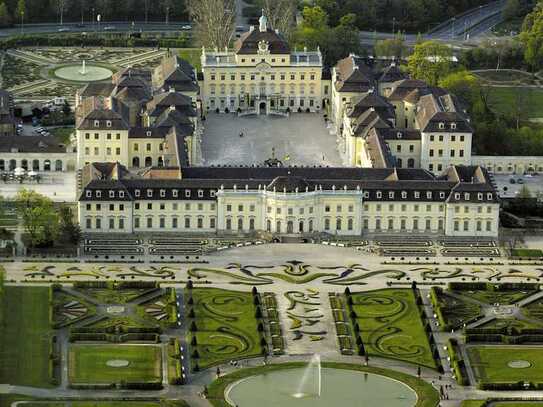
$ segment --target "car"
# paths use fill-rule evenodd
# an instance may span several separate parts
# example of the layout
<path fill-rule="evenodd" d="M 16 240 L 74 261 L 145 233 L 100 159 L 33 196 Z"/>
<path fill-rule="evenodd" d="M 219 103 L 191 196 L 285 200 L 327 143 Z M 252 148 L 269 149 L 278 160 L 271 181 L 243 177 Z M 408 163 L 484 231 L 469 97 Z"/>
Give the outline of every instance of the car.
<path fill-rule="evenodd" d="M 510 178 L 509 183 L 512 184 L 516 184 L 516 182 L 514 178 Z"/>
<path fill-rule="evenodd" d="M 183 30 L 187 31 L 192 30 L 192 26 L 188 25 L 183 25 L 182 27 L 181 25 L 181 30 Z"/>
<path fill-rule="evenodd" d="M 115 30 L 115 26 L 106 26 L 105 28 L 104 26 L 104 31 L 110 31 Z"/>
<path fill-rule="evenodd" d="M 517 184 L 524 184 L 524 180 L 522 178 L 518 178 L 517 180 Z"/>
<path fill-rule="evenodd" d="M 69 32 L 70 30 L 70 29 L 66 27 L 61 27 L 63 28 L 60 28 L 56 31 L 61 32 Z"/>

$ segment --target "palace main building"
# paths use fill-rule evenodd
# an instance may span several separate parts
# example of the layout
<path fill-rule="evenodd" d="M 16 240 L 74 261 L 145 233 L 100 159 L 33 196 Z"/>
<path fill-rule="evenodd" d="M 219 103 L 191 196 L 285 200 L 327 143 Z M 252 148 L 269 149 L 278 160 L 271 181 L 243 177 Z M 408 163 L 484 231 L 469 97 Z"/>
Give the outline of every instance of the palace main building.
<path fill-rule="evenodd" d="M 270 29 L 264 15 L 258 27 L 254 27 L 237 41 L 234 50 L 202 50 L 202 74 L 197 75 L 192 67 L 177 57 L 169 57 L 153 72 L 130 70 L 115 75 L 111 84 L 90 85 L 78 94 L 78 158 L 80 170 L 79 220 L 84 233 L 114 233 L 176 232 L 181 233 L 246 234 L 265 232 L 275 235 L 311 235 L 319 233 L 341 236 L 361 236 L 384 233 L 479 237 L 497 237 L 499 227 L 499 201 L 487 169 L 472 164 L 471 149 L 472 131 L 468 117 L 454 96 L 445 91 L 408 78 L 395 65 L 381 67 L 373 61 L 352 56 L 338 62 L 328 77 L 324 74 L 320 51 L 292 51 L 280 33 Z M 349 168 L 305 167 L 197 167 L 199 159 L 200 116 L 211 110 L 241 114 L 287 114 L 304 111 L 326 111 Z"/>

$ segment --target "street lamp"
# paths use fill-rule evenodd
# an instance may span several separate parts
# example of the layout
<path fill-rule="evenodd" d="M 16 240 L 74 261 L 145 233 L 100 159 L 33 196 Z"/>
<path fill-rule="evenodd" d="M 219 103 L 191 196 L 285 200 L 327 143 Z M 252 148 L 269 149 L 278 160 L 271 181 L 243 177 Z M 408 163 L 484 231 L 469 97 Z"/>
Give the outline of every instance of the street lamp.
<path fill-rule="evenodd" d="M 20 15 L 21 13 L 21 34 L 24 34 L 24 14 L 25 14 L 24 10 L 21 10 Z"/>
<path fill-rule="evenodd" d="M 393 17 L 392 24 L 392 34 L 396 33 L 395 32 L 395 25 L 396 21 L 395 17 Z"/>
<path fill-rule="evenodd" d="M 169 25 L 169 16 L 170 6 L 167 6 L 166 9 L 166 25 Z"/>

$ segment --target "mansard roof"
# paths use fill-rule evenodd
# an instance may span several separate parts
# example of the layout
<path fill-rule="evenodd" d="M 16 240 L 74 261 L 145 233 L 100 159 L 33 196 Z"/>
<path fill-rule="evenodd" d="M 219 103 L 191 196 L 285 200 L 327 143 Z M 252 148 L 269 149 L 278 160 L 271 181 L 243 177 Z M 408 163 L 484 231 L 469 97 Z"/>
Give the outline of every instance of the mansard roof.
<path fill-rule="evenodd" d="M 235 42 L 234 48 L 236 53 L 242 55 L 250 55 L 257 54 L 259 49 L 259 43 L 263 41 L 268 43 L 268 49 L 270 54 L 290 54 L 290 48 L 288 43 L 279 32 L 276 31 L 269 28 L 264 31 L 260 31 L 258 27 L 251 27 L 251 30 L 242 34 L 240 38 Z"/>

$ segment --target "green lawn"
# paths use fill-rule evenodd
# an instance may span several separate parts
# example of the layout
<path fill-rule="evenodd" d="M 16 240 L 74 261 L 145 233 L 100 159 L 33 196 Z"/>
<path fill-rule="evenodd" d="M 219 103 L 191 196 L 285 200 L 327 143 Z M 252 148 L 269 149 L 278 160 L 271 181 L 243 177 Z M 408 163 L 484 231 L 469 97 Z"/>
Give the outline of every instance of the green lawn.
<path fill-rule="evenodd" d="M 413 291 L 409 289 L 385 289 L 374 291 L 352 294 L 353 308 L 357 316 L 357 321 L 364 346 L 368 354 L 389 358 L 397 359 L 429 367 L 436 368 L 436 363 L 433 358 L 428 339 L 421 320 Z"/>
<path fill-rule="evenodd" d="M 464 400 L 461 405 L 461 407 L 485 407 L 487 403 L 486 400 Z"/>
<path fill-rule="evenodd" d="M 262 354 L 258 324 L 255 314 L 256 307 L 253 303 L 253 295 L 249 292 L 241 292 L 209 288 L 196 288 L 192 290 L 193 306 L 197 331 L 190 334 L 197 338 L 197 346 L 191 346 L 191 354 L 196 349 L 199 355 L 199 359 L 192 358 L 193 365 L 196 361 L 201 369 L 236 359 L 254 357 Z M 186 297 L 190 298 L 190 291 L 186 291 Z M 187 308 L 187 315 L 191 311 Z"/>
<path fill-rule="evenodd" d="M 501 113 L 512 113 L 512 109 L 515 110 L 519 105 L 518 101 L 520 100 L 522 109 L 529 118 L 534 118 L 543 117 L 543 89 L 535 88 L 498 87 L 491 87 L 489 94 L 489 103 L 492 108 Z"/>
<path fill-rule="evenodd" d="M 57 140 L 61 143 L 68 144 L 70 141 L 70 136 L 75 132 L 75 128 L 73 126 L 71 127 L 61 127 L 55 128 L 50 130 L 51 135 L 55 136 Z"/>
<path fill-rule="evenodd" d="M 515 382 L 522 381 L 543 382 L 543 351 L 539 348 L 532 348 L 528 346 L 476 346 L 474 347 L 468 347 L 468 354 L 478 380 L 492 383 L 497 382 Z M 527 361 L 531 363 L 531 366 L 527 368 L 510 368 L 507 363 L 517 360 Z"/>
<path fill-rule="evenodd" d="M 519 320 L 511 318 L 501 318 L 503 319 L 498 318 L 487 323 L 479 327 L 486 329 L 494 329 L 511 328 L 515 328 L 519 330 L 524 329 L 539 329 L 543 328 L 543 323 L 536 324 L 538 323 L 533 323 L 529 321 Z"/>
<path fill-rule="evenodd" d="M 493 304 L 497 303 L 505 305 L 510 305 L 515 303 L 537 292 L 537 290 L 535 289 L 530 291 L 506 290 L 480 290 L 468 291 L 462 290 L 456 291 L 456 293 L 464 296 L 469 297 L 488 304 Z"/>
<path fill-rule="evenodd" d="M 201 71 L 201 60 L 202 50 L 199 48 L 187 48 L 185 49 L 180 49 L 179 52 L 179 56 L 184 59 L 188 61 L 197 71 Z"/>
<path fill-rule="evenodd" d="M 49 289 L 44 287 L 19 287 L 5 286 L 1 305 L 4 320 L 0 336 L 0 383 L 39 387 L 51 387 L 48 367 L 49 363 L 49 345 L 51 334 L 49 322 Z"/>
<path fill-rule="evenodd" d="M 169 401 L 171 400 L 141 401 L 89 401 L 91 400 L 65 402 L 59 401 L 54 401 L 48 402 L 43 399 L 38 399 L 20 395 L 12 394 L 0 394 L 0 407 L 10 407 L 11 403 L 18 401 L 33 400 L 40 402 L 23 404 L 26 407 L 106 407 L 190 407 L 187 403 L 181 400 Z"/>
<path fill-rule="evenodd" d="M 543 250 L 535 249 L 513 249 L 511 253 L 513 257 L 543 257 Z"/>
<path fill-rule="evenodd" d="M 493 404 L 493 407 L 541 407 L 543 406 L 543 402 L 501 402 Z"/>
<path fill-rule="evenodd" d="M 122 381 L 133 382 L 154 382 L 162 379 L 161 349 L 156 346 L 140 345 L 71 345 L 69 352 L 69 377 L 70 383 L 87 384 L 118 383 Z M 106 364 L 111 360 L 125 360 L 131 363 L 126 367 L 111 367 Z"/>

